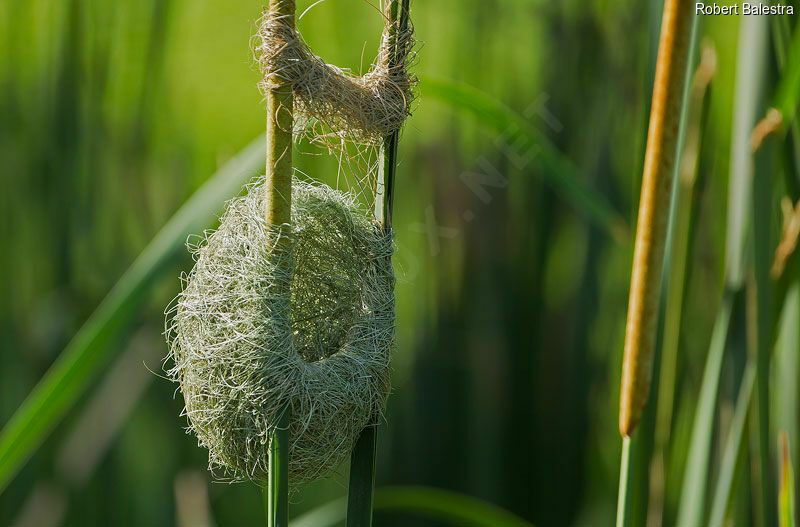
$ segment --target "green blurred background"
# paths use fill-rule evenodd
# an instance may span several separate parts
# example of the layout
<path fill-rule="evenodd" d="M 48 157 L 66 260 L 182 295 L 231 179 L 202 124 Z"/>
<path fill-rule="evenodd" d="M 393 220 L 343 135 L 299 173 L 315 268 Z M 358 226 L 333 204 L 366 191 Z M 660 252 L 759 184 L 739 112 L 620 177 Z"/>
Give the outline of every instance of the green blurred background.
<path fill-rule="evenodd" d="M 440 98 L 426 96 L 425 79 L 449 79 L 471 85 L 509 106 L 547 136 L 576 168 L 580 178 L 609 202 L 632 232 L 638 195 L 661 3 L 629 0 L 416 0 L 411 8 L 419 45 L 420 98 L 402 136 L 395 206 L 398 330 L 392 398 L 379 434 L 377 484 L 432 485 L 480 497 L 544 526 L 613 524 L 621 447 L 617 426 L 618 386 L 632 248 L 631 234 L 611 237 L 545 184 L 537 165 L 538 147 L 512 127 L 500 132 Z M 3 247 L 0 274 L 0 424 L 6 421 L 116 281 L 168 218 L 217 168 L 264 130 L 265 116 L 249 41 L 262 7 L 261 1 L 155 0 L 1 0 L 0 9 L 0 203 Z M 146 304 L 78 404 L 0 496 L 0 526 L 35 517 L 36 525 L 188 525 L 186 514 L 211 515 L 214 525 L 262 525 L 263 514 L 259 490 L 248 484 L 208 484 L 207 455 L 185 431 L 180 392 L 162 377 L 164 308 L 179 290 L 178 276 L 193 265 L 187 253 L 153 287 Z M 726 195 L 738 17 L 705 17 L 702 33 L 717 47 L 718 64 L 703 156 L 704 175 L 684 312 L 670 470 L 681 472 L 708 340 L 723 282 Z M 374 6 L 362 0 L 329 0 L 313 8 L 298 24 L 309 44 L 324 60 L 359 71 L 367 68 L 377 48 L 382 21 Z M 346 466 L 340 474 L 292 496 L 293 515 L 346 493 Z M 336 182 L 336 161 L 325 155 L 304 155 L 296 165 L 312 178 Z M 419 518 L 378 512 L 376 525 L 437 525 Z M 499 175 L 476 186 L 474 173 Z M 678 494 L 666 488 L 667 508 Z"/>

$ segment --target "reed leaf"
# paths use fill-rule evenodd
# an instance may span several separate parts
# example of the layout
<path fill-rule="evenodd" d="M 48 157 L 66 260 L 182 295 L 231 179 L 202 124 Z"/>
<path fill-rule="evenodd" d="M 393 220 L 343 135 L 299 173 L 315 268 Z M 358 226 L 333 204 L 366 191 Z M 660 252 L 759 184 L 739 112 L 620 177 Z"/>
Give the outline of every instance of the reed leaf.
<path fill-rule="evenodd" d="M 793 33 L 792 38 L 787 51 L 783 70 L 776 91 L 773 106 L 780 111 L 785 125 L 791 123 L 795 118 L 800 98 L 800 26 L 796 26 Z"/>
<path fill-rule="evenodd" d="M 779 324 L 775 359 L 777 364 L 774 369 L 778 400 L 776 416 L 776 429 L 785 431 L 787 435 L 791 456 L 794 461 L 794 467 L 797 468 L 798 444 L 800 437 L 800 394 L 797 381 L 800 376 L 800 315 L 800 277 L 791 284 L 785 297 Z"/>
<path fill-rule="evenodd" d="M 376 510 L 400 512 L 414 515 L 460 527 L 531 527 L 532 524 L 508 511 L 479 499 L 458 493 L 430 487 L 410 486 L 399 486 L 376 489 L 374 506 Z M 332 501 L 302 515 L 292 521 L 292 527 L 331 527 L 341 524 L 345 518 L 346 502 L 344 498 Z"/>
<path fill-rule="evenodd" d="M 163 272 L 171 269 L 171 264 L 184 253 L 186 236 L 204 229 L 215 220 L 215 212 L 221 208 L 225 199 L 239 192 L 243 184 L 260 169 L 265 155 L 264 136 L 260 136 L 233 157 L 192 196 L 170 219 L 141 253 L 79 330 L 64 350 L 0 432 L 0 493 L 4 490 L 23 464 L 40 445 L 88 387 L 116 348 L 112 345 L 125 331 L 146 298 L 146 294 Z"/>
<path fill-rule="evenodd" d="M 755 124 L 760 96 L 761 73 L 764 67 L 765 31 L 766 21 L 751 17 L 743 19 L 740 37 L 737 77 L 736 109 L 731 152 L 731 171 L 729 189 L 727 236 L 726 289 L 716 321 L 703 376 L 686 463 L 677 523 L 678 527 L 699 526 L 704 522 L 711 447 L 723 359 L 734 300 L 744 283 L 745 249 L 752 206 L 750 201 L 752 169 L 752 156 L 750 146 L 750 133 Z"/>
<path fill-rule="evenodd" d="M 711 99 L 707 94 L 716 71 L 716 53 L 712 45 L 705 45 L 702 50 L 700 63 L 695 71 L 690 92 L 686 138 L 677 176 L 678 180 L 673 199 L 673 211 L 670 260 L 666 265 L 670 271 L 665 286 L 666 290 L 660 378 L 655 433 L 652 480 L 654 484 L 650 491 L 650 508 L 649 517 L 663 520 L 666 495 L 667 452 L 671 434 L 684 299 L 693 252 L 692 242 L 700 206 L 699 193 L 695 193 L 695 186 L 705 179 L 699 163 Z"/>
<path fill-rule="evenodd" d="M 778 505 L 779 516 L 778 527 L 795 527 L 796 523 L 796 510 L 794 482 L 794 474 L 791 459 L 788 435 L 783 431 L 779 436 L 780 462 Z"/>
<path fill-rule="evenodd" d="M 711 442 L 714 429 L 714 422 L 720 378 L 735 296 L 733 292 L 726 290 L 717 316 L 707 358 L 697 406 L 684 475 L 677 526 L 702 526 L 705 510 L 705 500 L 710 458 Z"/>
<path fill-rule="evenodd" d="M 756 182 L 753 186 L 753 235 L 754 267 L 756 298 L 756 380 L 758 411 L 758 433 L 762 522 L 763 526 L 774 525 L 774 485 L 772 479 L 774 475 L 770 463 L 770 366 L 774 335 L 773 328 L 773 284 L 770 274 L 774 249 L 771 239 L 772 181 L 773 166 L 772 162 L 777 146 L 775 139 L 771 137 L 759 150 L 756 157 Z"/>
<path fill-rule="evenodd" d="M 725 443 L 723 455 L 713 497 L 709 522 L 709 527 L 723 527 L 727 510 L 731 501 L 737 469 L 742 459 L 742 453 L 743 439 L 746 427 L 752 396 L 755 377 L 755 365 L 751 362 L 747 366 L 743 375 L 734 413 Z"/>
<path fill-rule="evenodd" d="M 434 98 L 452 107 L 469 113 L 479 119 L 481 123 L 500 133 L 507 133 L 511 130 L 524 134 L 529 142 L 539 148 L 536 158 L 539 170 L 534 171 L 549 186 L 577 211 L 608 234 L 619 244 L 627 244 L 630 240 L 629 228 L 619 212 L 615 210 L 605 198 L 581 179 L 580 174 L 574 164 L 559 151 L 546 136 L 521 115 L 490 95 L 465 83 L 427 76 L 421 78 L 423 96 Z"/>

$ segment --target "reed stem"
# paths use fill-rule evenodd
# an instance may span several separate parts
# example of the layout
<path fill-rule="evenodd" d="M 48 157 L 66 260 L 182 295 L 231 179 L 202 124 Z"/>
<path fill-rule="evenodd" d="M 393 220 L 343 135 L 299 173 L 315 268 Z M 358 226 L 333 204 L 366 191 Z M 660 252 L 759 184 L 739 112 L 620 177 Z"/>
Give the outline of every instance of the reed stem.
<path fill-rule="evenodd" d="M 269 477 L 266 500 L 267 510 L 267 527 L 288 527 L 288 450 L 289 444 L 288 433 L 290 413 L 288 405 L 279 418 L 270 443 L 269 454 Z"/>
<path fill-rule="evenodd" d="M 399 131 L 395 131 L 384 138 L 381 150 L 381 156 L 376 184 L 375 213 L 376 218 L 386 232 L 391 231 L 394 187 L 397 159 L 397 147 L 399 135 Z M 407 30 L 409 22 L 410 0 L 395 0 L 391 0 L 389 12 L 389 33 L 393 41 L 390 46 L 394 51 L 393 55 L 389 57 L 389 67 L 390 71 L 397 66 L 402 54 L 398 48 L 397 35 L 402 34 Z"/>
<path fill-rule="evenodd" d="M 371 527 L 372 519 L 377 441 L 377 421 L 365 427 L 358 438 L 351 455 L 351 462 L 347 510 L 347 527 Z M 399 132 L 395 131 L 384 138 L 376 183 L 374 215 L 385 233 L 391 233 L 394 186 L 397 162 L 397 148 Z M 396 35 L 405 33 L 409 23 L 410 0 L 392 0 L 389 9 L 389 23 L 390 47 L 393 51 L 389 58 L 389 71 L 397 66 L 402 55 Z"/>
<path fill-rule="evenodd" d="M 773 343 L 773 284 L 770 276 L 771 260 L 774 253 L 774 248 L 771 242 L 770 219 L 772 207 L 772 179 L 773 167 L 771 163 L 777 149 L 777 141 L 770 136 L 761 146 L 755 158 L 756 171 L 754 175 L 756 179 L 753 185 L 753 215 L 754 269 L 756 292 L 756 389 L 758 444 L 761 479 L 760 485 L 762 506 L 762 526 L 775 525 L 775 498 L 773 477 L 774 473 L 770 461 L 770 362 Z"/>
<path fill-rule="evenodd" d="M 266 96 L 267 109 L 266 134 L 267 143 L 266 162 L 266 218 L 268 224 L 279 226 L 291 224 L 292 139 L 293 118 L 292 87 L 288 84 L 283 84 L 270 89 Z M 269 8 L 272 13 L 284 17 L 284 24 L 294 27 L 295 5 L 294 0 L 270 0 Z"/>
<path fill-rule="evenodd" d="M 633 473 L 631 462 L 631 438 L 626 436 L 623 439 L 621 457 L 618 498 L 616 521 L 616 527 L 626 527 L 629 523 L 629 519 L 631 515 L 632 498 L 631 493 L 631 481 Z"/>
<path fill-rule="evenodd" d="M 273 249 L 276 255 L 286 248 L 290 240 L 288 235 L 291 224 L 293 102 L 291 85 L 284 83 L 271 88 L 266 95 L 267 110 L 266 131 L 266 150 L 265 217 L 267 224 L 278 229 Z M 269 449 L 269 477 L 266 500 L 267 504 L 267 527 L 288 527 L 288 473 L 290 405 L 287 401 L 272 433 Z M 283 23 L 293 27 L 295 22 L 295 0 L 270 0 L 269 9 L 273 15 L 283 17 Z M 285 300 L 286 310 L 285 317 L 289 318 L 290 283 L 276 285 L 284 289 L 279 293 Z M 278 257 L 279 262 L 286 261 Z"/>
<path fill-rule="evenodd" d="M 347 527 L 370 527 L 372 523 L 372 515 L 374 492 L 376 450 L 377 446 L 377 425 L 365 427 L 358 439 L 352 453 L 351 458 L 350 478 L 348 492 L 347 515 Z"/>

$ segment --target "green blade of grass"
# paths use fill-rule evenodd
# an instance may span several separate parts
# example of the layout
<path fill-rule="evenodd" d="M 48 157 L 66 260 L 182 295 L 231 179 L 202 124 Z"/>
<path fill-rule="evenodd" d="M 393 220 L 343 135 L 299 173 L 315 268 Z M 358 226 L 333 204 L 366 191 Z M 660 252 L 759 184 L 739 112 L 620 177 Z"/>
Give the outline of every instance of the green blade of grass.
<path fill-rule="evenodd" d="M 770 371 L 771 353 L 773 346 L 773 285 L 770 273 L 774 249 L 771 239 L 772 185 L 773 166 L 772 161 L 777 150 L 777 139 L 773 134 L 761 146 L 756 155 L 755 164 L 756 170 L 752 187 L 753 212 L 752 216 L 753 232 L 754 270 L 756 298 L 756 390 L 758 409 L 758 444 L 761 482 L 760 483 L 762 506 L 762 526 L 775 525 L 774 474 L 770 462 Z"/>
<path fill-rule="evenodd" d="M 747 242 L 752 210 L 751 194 L 753 165 L 751 142 L 751 134 L 758 120 L 762 95 L 766 64 L 766 21 L 760 17 L 743 17 L 741 24 L 736 71 L 736 81 L 731 144 L 726 243 L 726 283 L 731 289 L 738 290 L 744 282 L 746 265 L 744 248 Z"/>
<path fill-rule="evenodd" d="M 288 527 L 288 492 L 289 426 L 291 414 L 291 407 L 287 405 L 281 414 L 272 433 L 269 450 L 268 485 L 265 491 L 265 497 L 268 527 Z"/>
<path fill-rule="evenodd" d="M 791 459 L 788 435 L 783 431 L 779 437 L 780 461 L 780 485 L 778 498 L 779 522 L 779 527 L 795 527 L 796 523 L 796 510 L 794 484 L 794 474 Z"/>
<path fill-rule="evenodd" d="M 797 111 L 798 103 L 800 99 L 800 26 L 796 26 L 786 55 L 785 66 L 780 78 L 776 92 L 773 106 L 781 112 L 785 126 L 793 121 Z"/>
<path fill-rule="evenodd" d="M 760 97 L 766 42 L 766 20 L 751 17 L 743 19 L 739 45 L 739 53 L 737 65 L 736 94 L 731 155 L 731 169 L 729 189 L 726 253 L 726 289 L 716 321 L 702 380 L 699 401 L 696 410 L 684 476 L 677 523 L 679 527 L 702 525 L 704 520 L 712 435 L 713 436 L 718 390 L 727 336 L 734 300 L 744 281 L 745 271 L 745 249 L 752 208 L 750 197 L 751 191 L 752 161 L 750 145 L 750 135 L 756 119 Z"/>
<path fill-rule="evenodd" d="M 672 422 L 685 292 L 687 285 L 693 250 L 694 225 L 699 214 L 700 201 L 694 187 L 704 181 L 704 171 L 698 166 L 710 105 L 710 84 L 716 69 L 716 52 L 712 46 L 706 45 L 702 50 L 700 63 L 695 71 L 690 92 L 686 139 L 678 171 L 674 200 L 674 214 L 668 278 L 665 285 L 666 291 L 660 379 L 655 429 L 651 479 L 654 483 L 650 493 L 649 518 L 658 523 L 662 523 L 667 503 L 666 492 L 668 449 L 672 428 Z"/>
<path fill-rule="evenodd" d="M 410 487 L 387 487 L 375 490 L 375 510 L 394 511 L 412 514 L 460 527 L 532 527 L 531 523 L 503 509 L 479 499 L 450 491 L 428 487 L 408 486 Z M 340 524 L 345 518 L 346 503 L 344 497 L 323 505 L 293 520 L 292 527 L 332 527 Z"/>
<path fill-rule="evenodd" d="M 552 143 L 548 138 L 521 115 L 490 95 L 476 88 L 461 82 L 426 76 L 422 78 L 423 96 L 432 97 L 455 108 L 471 113 L 485 125 L 500 133 L 506 133 L 512 130 L 524 134 L 527 140 L 539 148 L 537 159 L 539 170 L 535 172 L 577 211 L 602 229 L 620 244 L 627 244 L 631 240 L 627 224 L 616 210 L 598 193 L 582 180 L 576 167 Z"/>
<path fill-rule="evenodd" d="M 334 527 L 342 524 L 346 520 L 347 498 L 338 498 L 316 507 L 294 518 L 291 523 L 292 527 Z"/>
<path fill-rule="evenodd" d="M 742 378 L 734 414 L 726 440 L 713 499 L 708 527 L 723 527 L 726 513 L 729 505 L 734 487 L 734 482 L 737 466 L 741 458 L 744 433 L 746 429 L 747 418 L 751 402 L 755 377 L 755 367 L 753 363 L 748 363 Z"/>
<path fill-rule="evenodd" d="M 800 436 L 800 395 L 797 384 L 800 377 L 800 316 L 800 276 L 789 287 L 784 299 L 779 325 L 779 330 L 778 342 L 776 346 L 776 366 L 775 370 L 778 400 L 776 418 L 776 428 L 787 433 L 791 456 L 794 460 L 794 468 L 797 469 L 798 443 Z"/>
<path fill-rule="evenodd" d="M 375 507 L 380 510 L 390 510 L 411 512 L 459 526 L 488 527 L 531 527 L 529 522 L 503 509 L 476 498 L 453 492 L 434 488 L 414 487 L 390 487 L 382 489 L 376 494 Z"/>
<path fill-rule="evenodd" d="M 797 119 L 792 119 L 787 128 L 791 135 L 787 149 L 792 154 L 790 164 L 794 164 L 795 170 L 785 169 L 784 173 L 788 194 L 795 200 L 800 198 L 800 181 L 798 177 L 800 173 L 800 129 Z M 790 49 L 791 27 L 787 17 L 772 17 L 771 32 L 773 36 L 773 46 L 779 73 L 783 73 L 786 69 L 787 57 Z M 800 57 L 795 56 L 792 68 L 798 69 L 796 63 Z M 795 46 L 799 34 L 795 32 Z M 787 82 L 782 77 L 779 82 Z M 784 89 L 779 83 L 779 90 Z M 786 116 L 782 114 L 785 122 Z M 796 55 L 799 51 L 794 50 Z"/>
<path fill-rule="evenodd" d="M 725 291 L 714 327 L 706 363 L 694 421 L 684 476 L 678 518 L 676 526 L 700 526 L 703 522 L 705 507 L 706 488 L 709 468 L 711 443 L 714 427 L 714 418 L 723 359 L 735 296 L 731 291 Z"/>
<path fill-rule="evenodd" d="M 113 343 L 123 332 L 134 317 L 156 279 L 174 259 L 185 251 L 184 242 L 189 234 L 201 230 L 209 225 L 225 199 L 238 193 L 244 183 L 260 169 L 265 154 L 264 137 L 260 136 L 233 157 L 188 200 L 172 217 L 142 252 L 76 334 L 58 358 L 0 432 L 0 493 L 4 490 L 16 473 L 88 386 L 114 350 Z"/>

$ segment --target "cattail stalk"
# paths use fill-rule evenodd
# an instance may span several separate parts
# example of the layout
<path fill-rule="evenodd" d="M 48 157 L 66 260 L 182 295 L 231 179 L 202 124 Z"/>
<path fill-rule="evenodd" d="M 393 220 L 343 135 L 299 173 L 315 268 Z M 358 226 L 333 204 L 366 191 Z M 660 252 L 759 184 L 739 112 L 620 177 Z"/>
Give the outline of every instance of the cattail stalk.
<path fill-rule="evenodd" d="M 677 160 L 681 109 L 687 69 L 694 4 L 686 0 L 665 0 L 645 158 L 632 272 L 621 383 L 619 426 L 621 434 L 627 437 L 631 435 L 639 420 L 649 393 L 652 372 L 661 278 L 662 272 L 672 184 Z"/>

